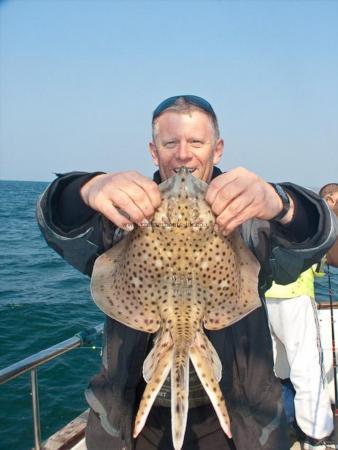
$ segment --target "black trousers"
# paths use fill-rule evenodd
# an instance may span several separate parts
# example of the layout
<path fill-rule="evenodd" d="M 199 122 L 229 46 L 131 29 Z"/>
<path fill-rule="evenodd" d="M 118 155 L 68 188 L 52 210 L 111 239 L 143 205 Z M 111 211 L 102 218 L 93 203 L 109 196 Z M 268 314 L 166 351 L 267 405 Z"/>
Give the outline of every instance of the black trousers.
<path fill-rule="evenodd" d="M 275 376 L 273 369 L 273 357 L 271 337 L 265 307 L 260 307 L 233 325 L 216 332 L 210 333 L 210 339 L 221 358 L 223 370 L 220 386 L 226 401 L 231 421 L 231 429 L 235 445 L 237 450 L 289 450 L 290 448 L 283 402 L 281 384 Z"/>
<path fill-rule="evenodd" d="M 210 405 L 189 410 L 188 421 L 183 450 L 290 450 L 287 429 L 287 424 L 283 407 L 281 386 L 274 374 L 271 338 L 265 311 L 263 307 L 256 310 L 235 324 L 217 332 L 209 332 L 209 337 L 221 359 L 224 368 L 220 385 L 230 414 L 233 443 L 228 440 L 220 427 L 212 406 Z M 170 408 L 153 407 L 144 428 L 135 444 L 135 450 L 172 450 L 170 415 Z M 97 415 L 91 412 L 86 431 L 87 450 L 123 450 L 130 447 L 130 431 L 125 442 L 111 436 L 103 429 Z M 100 401 L 108 412 L 110 424 L 114 422 L 114 413 L 116 409 L 116 402 L 107 398 L 108 389 L 103 389 Z M 131 419 L 121 427 L 127 430 L 132 428 Z M 119 352 L 126 351 L 121 344 Z M 95 396 L 100 397 L 100 390 Z"/>
<path fill-rule="evenodd" d="M 193 408 L 189 410 L 186 433 L 182 450 L 237 450 L 232 441 L 228 438 L 220 427 L 218 419 L 211 404 L 199 407 Z M 149 415 L 145 426 L 135 442 L 135 450 L 173 450 L 171 430 L 171 417 L 170 408 L 158 406 L 153 407 Z M 99 417 L 91 411 L 86 432 L 87 436 L 86 442 L 88 450 L 94 449 L 99 450 L 123 450 L 123 445 L 119 440 L 111 436 L 102 429 Z"/>

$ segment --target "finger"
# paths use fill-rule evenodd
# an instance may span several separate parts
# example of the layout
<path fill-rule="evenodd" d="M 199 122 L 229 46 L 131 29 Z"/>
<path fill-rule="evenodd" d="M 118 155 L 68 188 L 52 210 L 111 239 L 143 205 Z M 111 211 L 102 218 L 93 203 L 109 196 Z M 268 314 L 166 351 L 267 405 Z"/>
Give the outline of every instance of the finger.
<path fill-rule="evenodd" d="M 233 201 L 216 219 L 216 223 L 219 230 L 224 234 L 228 234 L 248 220 L 255 216 L 254 200 L 253 196 L 250 201 L 247 195 L 244 199 L 240 196 Z"/>
<path fill-rule="evenodd" d="M 110 201 L 106 201 L 102 206 L 101 211 L 103 215 L 115 225 L 120 228 L 124 229 L 128 231 L 131 231 L 134 227 L 133 223 L 123 214 L 120 213 L 113 205 Z"/>
<path fill-rule="evenodd" d="M 244 180 L 247 180 L 250 174 L 245 168 L 238 167 L 220 175 L 215 178 L 210 182 L 206 195 L 206 201 L 211 205 L 215 200 L 219 190 L 233 183 L 237 183 Z"/>
<path fill-rule="evenodd" d="M 148 178 L 141 175 L 137 173 L 135 173 L 135 177 L 133 174 L 133 181 L 145 192 L 148 197 L 148 198 L 154 209 L 155 210 L 160 206 L 162 199 L 161 201 L 161 196 L 159 188 L 157 184 L 153 181 Z"/>
<path fill-rule="evenodd" d="M 212 204 L 211 203 L 211 208 L 215 215 L 218 216 L 226 209 L 231 205 L 234 200 L 244 194 L 245 186 L 240 182 L 230 182 L 224 186 L 220 189 L 218 191 Z"/>
<path fill-rule="evenodd" d="M 144 218 L 150 218 L 154 214 L 155 210 L 150 200 L 150 199 L 145 190 L 135 183 L 120 187 L 120 191 L 127 195 L 133 202 L 136 207 L 142 212 Z"/>
<path fill-rule="evenodd" d="M 120 190 L 114 190 L 111 194 L 109 198 L 108 203 L 110 199 L 110 201 L 114 207 L 123 211 L 129 218 L 131 222 L 138 223 L 147 223 L 147 219 L 142 210 L 134 201 L 132 197 L 126 192 Z"/>
<path fill-rule="evenodd" d="M 216 198 L 217 194 L 221 188 L 227 185 L 232 181 L 232 177 L 229 177 L 229 173 L 225 173 L 217 177 L 212 180 L 211 181 L 207 189 L 205 199 L 208 204 L 211 205 L 213 204 Z"/>

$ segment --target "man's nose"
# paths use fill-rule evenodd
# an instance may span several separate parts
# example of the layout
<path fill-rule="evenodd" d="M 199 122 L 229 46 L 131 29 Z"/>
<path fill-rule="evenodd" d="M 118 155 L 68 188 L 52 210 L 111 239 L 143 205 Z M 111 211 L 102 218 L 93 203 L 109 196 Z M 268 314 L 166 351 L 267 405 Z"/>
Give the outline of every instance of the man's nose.
<path fill-rule="evenodd" d="M 191 154 L 189 150 L 188 143 L 186 142 L 180 142 L 177 149 L 176 155 L 177 159 L 184 160 L 186 160 L 190 158 L 191 156 Z"/>

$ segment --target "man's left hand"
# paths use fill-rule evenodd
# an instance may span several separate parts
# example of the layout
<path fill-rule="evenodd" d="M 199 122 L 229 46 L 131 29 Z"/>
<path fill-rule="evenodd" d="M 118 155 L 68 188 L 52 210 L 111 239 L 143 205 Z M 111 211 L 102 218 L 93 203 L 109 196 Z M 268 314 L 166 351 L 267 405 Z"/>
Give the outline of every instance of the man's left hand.
<path fill-rule="evenodd" d="M 244 168 L 240 167 L 234 169 L 215 178 L 211 181 L 206 194 L 206 200 L 210 205 L 216 217 L 216 229 L 225 235 L 229 234 L 239 226 L 248 220 L 254 218 L 269 220 L 276 216 L 283 208 L 282 201 L 272 186 L 252 172 Z M 284 224 L 289 223 L 293 215 L 294 205 L 290 197 L 290 209 L 286 215 L 280 222 Z"/>

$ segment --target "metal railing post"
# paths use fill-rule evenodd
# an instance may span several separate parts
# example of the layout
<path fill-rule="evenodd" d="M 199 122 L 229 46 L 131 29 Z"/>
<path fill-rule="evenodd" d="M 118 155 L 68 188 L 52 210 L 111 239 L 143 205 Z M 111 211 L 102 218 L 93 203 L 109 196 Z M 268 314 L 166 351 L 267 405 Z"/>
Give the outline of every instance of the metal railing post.
<path fill-rule="evenodd" d="M 35 450 L 41 450 L 41 430 L 40 421 L 39 400 L 38 391 L 37 372 L 37 368 L 31 369 L 31 382 L 32 400 L 33 420 L 34 430 L 34 434 Z"/>
<path fill-rule="evenodd" d="M 41 441 L 41 430 L 39 406 L 37 368 L 42 365 L 71 350 L 77 348 L 90 344 L 100 335 L 102 335 L 104 327 L 103 323 L 98 325 L 84 331 L 80 332 L 74 336 L 53 346 L 32 355 L 3 369 L 0 369 L 0 385 L 18 377 L 19 376 L 29 371 L 31 372 L 31 384 L 32 404 L 35 446 L 35 450 L 44 450 Z"/>

